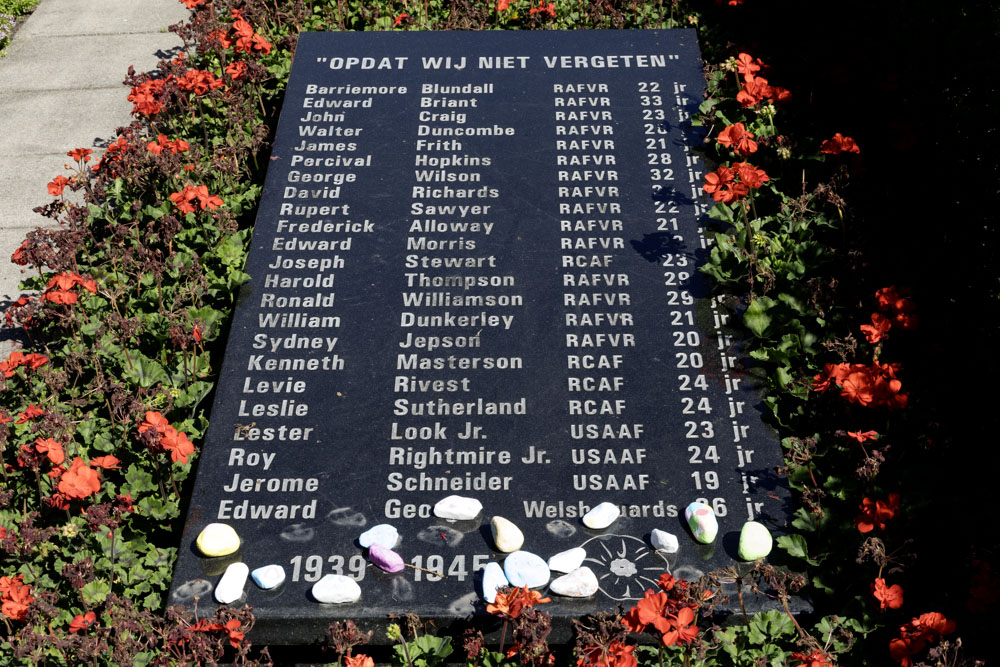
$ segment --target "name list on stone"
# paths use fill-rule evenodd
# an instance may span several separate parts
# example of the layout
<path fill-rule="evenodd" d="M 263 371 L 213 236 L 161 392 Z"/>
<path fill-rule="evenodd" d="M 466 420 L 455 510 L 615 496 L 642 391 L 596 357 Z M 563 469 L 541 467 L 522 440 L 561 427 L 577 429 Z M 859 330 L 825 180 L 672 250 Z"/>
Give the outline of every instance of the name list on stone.
<path fill-rule="evenodd" d="M 697 268 L 714 242 L 701 225 L 707 207 L 701 191 L 704 170 L 688 120 L 702 99 L 701 66 L 693 30 L 473 33 L 306 33 L 300 39 L 269 167 L 244 286 L 229 343 L 187 525 L 188 542 L 209 522 L 229 523 L 242 539 L 241 559 L 251 568 L 281 564 L 288 578 L 277 594 L 249 586 L 245 595 L 257 615 L 383 615 L 405 601 L 409 612 L 462 616 L 478 606 L 474 577 L 487 563 L 503 559 L 489 540 L 489 517 L 504 516 L 525 532 L 525 548 L 544 557 L 584 544 L 602 588 L 588 608 L 612 608 L 617 600 L 639 599 L 663 571 L 689 577 L 731 563 L 736 554 L 721 539 L 754 519 L 781 531 L 788 493 L 773 471 L 780 461 L 778 442 L 760 420 L 760 403 L 737 340 Z M 402 538 L 396 549 L 411 567 L 391 576 L 367 563 L 358 534 L 381 522 L 395 525 Z M 340 610 L 310 601 L 310 586 L 325 574 L 349 575 L 363 588 L 361 603 Z M 209 560 L 182 548 L 171 601 L 187 603 L 199 584 L 217 574 Z M 697 545 L 684 525 L 683 508 L 698 499 L 714 507 L 721 534 L 715 545 Z M 481 518 L 459 523 L 435 518 L 431 508 L 449 494 L 475 498 L 484 505 Z M 584 528 L 580 517 L 602 501 L 620 506 L 621 518 L 604 532 Z M 679 534 L 682 546 L 676 554 L 656 553 L 646 543 L 652 528 Z"/>

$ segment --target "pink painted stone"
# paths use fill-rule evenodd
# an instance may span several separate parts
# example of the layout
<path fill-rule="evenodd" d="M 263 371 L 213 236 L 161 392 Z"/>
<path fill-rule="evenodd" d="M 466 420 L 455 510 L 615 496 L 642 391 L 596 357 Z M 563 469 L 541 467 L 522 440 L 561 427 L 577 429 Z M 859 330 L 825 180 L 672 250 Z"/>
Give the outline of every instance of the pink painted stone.
<path fill-rule="evenodd" d="M 369 549 L 369 558 L 371 562 L 384 571 L 392 573 L 400 571 L 404 569 L 404 560 L 399 554 L 378 544 L 373 543 Z"/>

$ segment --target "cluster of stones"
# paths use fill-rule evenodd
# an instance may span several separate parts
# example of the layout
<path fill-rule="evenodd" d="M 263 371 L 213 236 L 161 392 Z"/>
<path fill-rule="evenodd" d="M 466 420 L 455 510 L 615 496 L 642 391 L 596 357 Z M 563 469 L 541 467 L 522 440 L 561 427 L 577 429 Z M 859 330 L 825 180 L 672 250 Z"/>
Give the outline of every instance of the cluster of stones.
<path fill-rule="evenodd" d="M 214 597 L 220 604 L 229 604 L 238 600 L 242 596 L 248 576 L 261 589 L 266 590 L 278 587 L 285 581 L 285 570 L 279 565 L 267 565 L 251 571 L 247 565 L 241 562 L 229 564 L 215 589 Z M 196 539 L 196 546 L 203 555 L 210 557 L 221 557 L 231 555 L 239 550 L 241 543 L 239 536 L 231 526 L 220 523 L 211 523 L 204 528 Z"/>
<path fill-rule="evenodd" d="M 531 552 L 522 550 L 525 538 L 523 533 L 511 520 L 495 515 L 489 523 L 496 550 L 507 554 L 502 564 L 490 561 L 483 570 L 483 597 L 487 602 L 494 603 L 497 590 L 507 586 L 537 588 L 548 585 L 551 592 L 564 597 L 583 598 L 593 596 L 600 586 L 592 569 L 582 565 L 588 554 L 580 546 L 556 554 L 546 560 Z M 246 564 L 239 562 L 229 565 L 215 589 L 215 599 L 222 604 L 233 603 L 241 597 L 248 575 L 261 590 L 275 588 L 285 581 L 285 571 L 280 565 L 266 565 L 250 572 Z M 394 550 L 399 540 L 398 529 L 388 524 L 379 524 L 361 534 L 358 539 L 360 546 L 368 550 L 368 558 L 373 565 L 389 573 L 399 572 L 406 566 L 403 557 Z M 317 602 L 332 604 L 352 603 L 360 599 L 361 589 L 355 580 L 343 575 L 327 574 L 312 586 L 312 595 Z M 240 539 L 235 530 L 226 524 L 212 523 L 205 527 L 196 540 L 197 547 L 204 556 L 217 557 L 234 554 L 240 548 Z M 767 557 L 773 545 L 772 538 L 766 527 L 758 522 L 749 521 L 741 529 L 738 551 L 739 558 L 747 561 Z M 695 501 L 686 506 L 685 518 L 695 540 L 704 544 L 713 543 L 718 533 L 718 521 L 710 505 Z M 484 508 L 479 500 L 452 495 L 438 502 L 433 509 L 436 517 L 447 520 L 467 521 L 477 518 Z M 602 530 L 612 525 L 620 516 L 619 506 L 603 501 L 581 517 L 584 525 L 594 530 Z M 649 536 L 653 548 L 666 553 L 677 553 L 680 541 L 674 534 L 654 528 Z M 550 581 L 553 571 L 563 575 Z"/>

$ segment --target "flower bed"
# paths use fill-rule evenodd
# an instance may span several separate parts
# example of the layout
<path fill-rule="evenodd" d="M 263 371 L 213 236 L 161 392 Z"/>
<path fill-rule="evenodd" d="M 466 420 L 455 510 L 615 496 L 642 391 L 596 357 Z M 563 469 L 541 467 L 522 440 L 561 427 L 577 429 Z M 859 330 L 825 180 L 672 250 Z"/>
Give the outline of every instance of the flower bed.
<path fill-rule="evenodd" d="M 966 623 L 977 632 L 1000 595 L 1000 586 L 986 557 L 996 537 L 952 558 L 955 594 L 943 594 L 924 582 L 936 568 L 913 560 L 927 541 L 913 539 L 936 498 L 925 490 L 934 473 L 934 440 L 947 442 L 947 428 L 923 423 L 914 407 L 926 405 L 910 370 L 924 322 L 922 299 L 892 281 L 872 283 L 858 246 L 849 190 L 870 148 L 838 125 L 808 128 L 809 99 L 763 58 L 768 43 L 750 53 L 718 45 L 746 37 L 729 23 L 745 9 L 741 0 L 705 7 L 683 3 L 553 2 L 445 3 L 277 2 L 223 0 L 183 0 L 193 16 L 177 29 L 187 52 L 161 64 L 155 76 L 128 72 L 134 118 L 98 161 L 85 147 L 68 151 L 73 166 L 47 186 L 53 201 L 37 210 L 58 226 L 30 233 L 12 260 L 37 272 L 24 286 L 39 295 L 19 299 L 5 314 L 7 325 L 22 328 L 32 346 L 4 359 L 0 422 L 4 482 L 0 495 L 0 577 L 5 659 L 28 663 L 269 661 L 267 653 L 251 649 L 252 610 L 224 608 L 210 617 L 192 618 L 163 605 L 177 545 L 186 479 L 205 432 L 215 373 L 243 266 L 271 132 L 299 31 L 323 29 L 495 29 L 700 27 L 708 61 L 708 95 L 696 120 L 705 132 L 704 156 L 714 164 L 703 189 L 713 200 L 715 245 L 705 269 L 753 338 L 752 355 L 768 373 L 767 405 L 784 437 L 787 476 L 798 493 L 797 532 L 777 541 L 799 572 L 752 562 L 690 583 L 667 576 L 631 610 L 577 621 L 577 665 L 692 664 L 960 664 Z M 503 593 L 489 610 L 503 619 L 505 646 L 487 646 L 476 630 L 463 640 L 470 664 L 551 664 L 544 598 L 516 588 Z M 738 590 L 763 586 L 777 592 L 778 609 L 724 627 L 711 625 L 722 578 L 736 579 Z M 408 617 L 393 633 L 397 664 L 435 664 L 452 654 L 451 640 L 423 633 L 417 620 Z M 331 625 L 331 657 L 355 667 L 371 661 L 356 649 L 367 640 L 350 622 Z M 789 594 L 809 594 L 819 613 L 807 624 L 786 611 Z M 81 193 L 83 204 L 70 203 L 66 190 Z M 637 645 L 645 634 L 658 648 Z"/>

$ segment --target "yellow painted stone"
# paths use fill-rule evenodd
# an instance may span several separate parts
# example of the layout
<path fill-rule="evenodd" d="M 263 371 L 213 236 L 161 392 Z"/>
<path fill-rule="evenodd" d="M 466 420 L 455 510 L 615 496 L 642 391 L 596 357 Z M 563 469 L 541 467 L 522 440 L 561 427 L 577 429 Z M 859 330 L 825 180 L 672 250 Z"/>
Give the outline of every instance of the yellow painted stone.
<path fill-rule="evenodd" d="M 236 552 L 240 546 L 240 538 L 234 529 L 230 525 L 219 523 L 211 523 L 204 528 L 196 539 L 196 546 L 203 555 L 210 557 L 226 556 Z"/>

